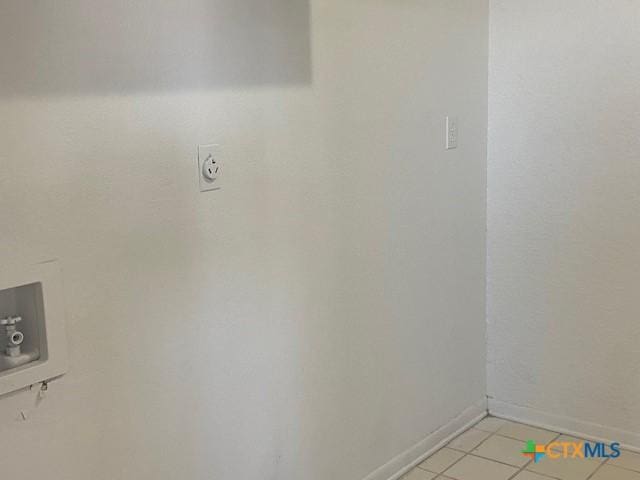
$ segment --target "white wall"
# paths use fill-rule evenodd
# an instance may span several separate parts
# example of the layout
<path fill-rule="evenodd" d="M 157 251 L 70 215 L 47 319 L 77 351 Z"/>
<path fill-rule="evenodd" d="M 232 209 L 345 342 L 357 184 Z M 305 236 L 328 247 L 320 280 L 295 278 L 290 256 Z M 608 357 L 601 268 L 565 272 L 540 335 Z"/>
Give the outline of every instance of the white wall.
<path fill-rule="evenodd" d="M 491 1 L 488 199 L 488 255 L 489 393 L 498 409 L 512 412 L 640 446 L 640 217 L 637 212 L 640 204 L 640 2 L 621 0 L 602 2 L 578 0 L 562 1 L 495 0 Z"/>
<path fill-rule="evenodd" d="M 359 480 L 485 397 L 484 311 L 487 4 L 476 0 L 314 0 L 311 5 L 273 1 L 269 20 L 262 8 L 225 17 L 239 29 L 265 29 L 257 41 L 236 34 L 230 47 L 225 31 L 211 30 L 212 42 L 186 44 L 201 59 L 220 48 L 232 49 L 219 57 L 251 63 L 254 45 L 275 52 L 255 71 L 242 69 L 193 81 L 180 75 L 149 77 L 137 62 L 145 61 L 138 44 L 155 46 L 151 31 L 171 23 L 170 32 L 197 23 L 198 8 L 171 9 L 181 22 L 153 13 L 151 26 L 144 10 L 125 3 L 66 1 L 34 21 L 34 2 L 3 1 L 0 45 L 8 42 L 42 63 L 13 70 L 11 62 L 1 62 L 4 89 L 0 89 L 0 263 L 59 258 L 64 271 L 71 361 L 71 373 L 51 386 L 48 397 L 37 405 L 34 391 L 0 398 L 0 462 L 3 478 L 75 480 L 187 479 L 246 480 Z M 198 143 L 221 141 L 228 157 L 223 191 L 198 194 L 194 154 Z M 444 152 L 444 115 L 460 116 L 460 149 Z M 167 56 L 167 70 L 191 66 L 180 48 Z M 277 54 L 297 40 L 307 45 L 306 58 Z M 108 27 L 92 28 L 102 18 L 114 25 L 112 33 L 126 35 L 127 41 L 114 40 Z M 231 0 L 208 12 L 214 24 L 224 23 L 220 18 Z M 114 73 L 96 63 L 112 61 L 114 54 L 121 62 Z M 66 36 L 86 41 L 78 51 Z M 51 74 L 52 84 L 30 77 Z M 103 46 L 112 40 L 126 52 Z M 150 50 L 150 66 L 162 65 Z"/>

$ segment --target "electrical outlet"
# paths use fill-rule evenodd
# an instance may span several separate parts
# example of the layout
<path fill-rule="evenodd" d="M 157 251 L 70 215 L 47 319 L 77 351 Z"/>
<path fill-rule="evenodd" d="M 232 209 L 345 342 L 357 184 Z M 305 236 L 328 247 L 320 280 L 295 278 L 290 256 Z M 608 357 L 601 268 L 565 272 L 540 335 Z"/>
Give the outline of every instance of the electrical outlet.
<path fill-rule="evenodd" d="M 446 150 L 454 149 L 458 147 L 458 118 L 454 117 L 446 116 Z"/>
<path fill-rule="evenodd" d="M 200 192 L 215 190 L 221 188 L 221 179 L 223 170 L 221 149 L 219 145 L 216 144 L 198 145 L 198 164 L 199 182 Z"/>

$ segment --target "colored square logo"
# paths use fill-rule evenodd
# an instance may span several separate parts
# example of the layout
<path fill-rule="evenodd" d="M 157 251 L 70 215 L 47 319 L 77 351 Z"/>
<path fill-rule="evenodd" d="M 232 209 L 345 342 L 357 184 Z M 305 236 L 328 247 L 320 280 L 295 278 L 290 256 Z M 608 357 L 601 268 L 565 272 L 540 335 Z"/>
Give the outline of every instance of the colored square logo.
<path fill-rule="evenodd" d="M 522 452 L 523 455 L 529 458 L 533 459 L 534 462 L 537 463 L 546 455 L 546 445 L 537 445 L 534 441 L 530 440 L 527 443 L 526 448 Z"/>

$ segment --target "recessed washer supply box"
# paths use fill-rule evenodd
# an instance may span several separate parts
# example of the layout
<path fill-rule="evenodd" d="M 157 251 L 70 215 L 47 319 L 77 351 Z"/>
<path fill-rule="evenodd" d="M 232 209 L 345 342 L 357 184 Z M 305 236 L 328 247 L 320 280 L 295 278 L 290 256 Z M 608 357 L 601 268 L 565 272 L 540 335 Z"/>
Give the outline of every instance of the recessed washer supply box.
<path fill-rule="evenodd" d="M 57 262 L 53 261 L 24 267 L 0 266 L 0 396 L 29 386 L 61 376 L 67 372 L 68 365 L 63 294 L 60 271 Z"/>

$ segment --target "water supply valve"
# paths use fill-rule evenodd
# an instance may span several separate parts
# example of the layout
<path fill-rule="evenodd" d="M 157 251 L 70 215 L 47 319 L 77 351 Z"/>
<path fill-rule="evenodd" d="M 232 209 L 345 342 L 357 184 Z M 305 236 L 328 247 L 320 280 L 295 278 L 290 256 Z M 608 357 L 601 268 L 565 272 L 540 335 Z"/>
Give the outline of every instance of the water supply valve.
<path fill-rule="evenodd" d="M 22 318 L 18 316 L 10 316 L 0 320 L 0 327 L 5 329 L 6 344 L 5 355 L 12 357 L 16 357 L 21 355 L 21 345 L 24 340 L 24 334 L 17 330 L 17 323 L 21 322 Z"/>
<path fill-rule="evenodd" d="M 57 262 L 53 260 L 31 265 L 3 262 L 0 272 L 0 405 L 4 395 L 62 376 L 68 371 L 68 359 L 65 328 L 64 295 L 60 268 Z M 0 480 L 5 480 L 6 475 L 0 474 Z"/>

